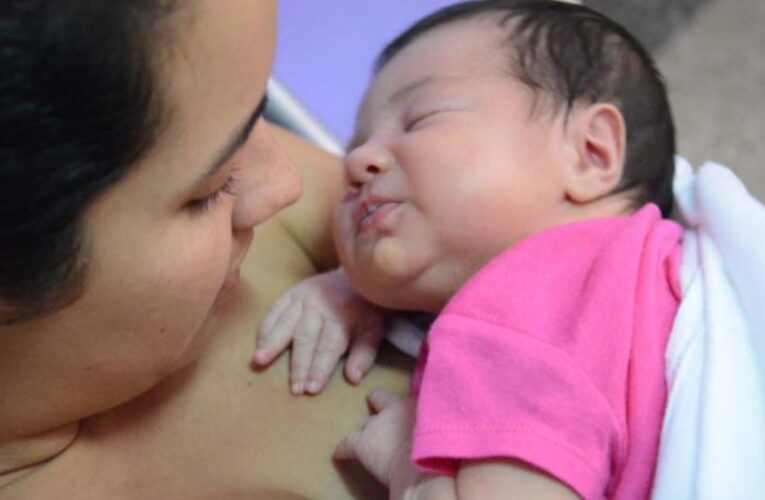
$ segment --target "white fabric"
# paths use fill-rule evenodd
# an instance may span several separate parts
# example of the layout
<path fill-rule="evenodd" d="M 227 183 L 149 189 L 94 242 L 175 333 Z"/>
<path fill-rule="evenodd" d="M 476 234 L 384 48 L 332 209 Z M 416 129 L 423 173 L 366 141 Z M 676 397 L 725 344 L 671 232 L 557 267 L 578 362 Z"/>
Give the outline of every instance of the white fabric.
<path fill-rule="evenodd" d="M 427 334 L 425 330 L 408 319 L 400 316 L 394 316 L 386 333 L 386 337 L 389 342 L 402 352 L 414 358 L 418 357 Z"/>
<path fill-rule="evenodd" d="M 694 174 L 686 160 L 678 158 L 674 187 L 676 200 L 685 226 L 681 280 L 683 296 L 666 352 L 669 397 L 663 427 L 653 494 L 654 500 L 713 499 L 746 499 L 765 498 L 765 207 L 754 199 L 730 170 L 718 164 L 707 163 Z"/>

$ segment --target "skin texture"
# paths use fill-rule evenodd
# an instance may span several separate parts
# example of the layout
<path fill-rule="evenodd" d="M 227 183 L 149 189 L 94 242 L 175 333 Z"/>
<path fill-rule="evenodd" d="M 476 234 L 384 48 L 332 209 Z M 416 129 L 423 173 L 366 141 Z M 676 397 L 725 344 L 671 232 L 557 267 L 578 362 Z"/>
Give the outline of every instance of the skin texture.
<path fill-rule="evenodd" d="M 273 6 L 261 13 L 250 6 L 238 14 L 205 2 L 186 5 L 168 22 L 191 28 L 187 37 L 179 38 L 163 71 L 176 77 L 165 85 L 171 120 L 167 129 L 149 155 L 91 207 L 86 216 L 86 242 L 90 267 L 86 293 L 73 305 L 48 316 L 3 331 L 3 381 L 10 380 L 13 374 L 24 373 L 29 384 L 9 388 L 10 394 L 38 393 L 41 407 L 32 408 L 19 433 L 40 432 L 50 425 L 51 414 L 64 423 L 101 411 L 139 394 L 196 357 L 206 340 L 202 327 L 220 296 L 224 282 L 234 276 L 251 240 L 253 226 L 294 201 L 300 192 L 300 178 L 261 121 L 245 143 L 215 175 L 200 182 L 217 152 L 244 123 L 263 97 L 273 46 Z M 229 176 L 236 178 L 241 193 L 236 197 L 224 194 L 203 213 L 190 205 L 222 188 Z M 204 31 L 196 18 L 206 18 Z M 245 30 L 252 26 L 260 27 L 250 34 Z M 35 350 L 34 360 L 24 352 Z M 258 64 L 245 65 L 246 60 L 256 60 Z"/>
<path fill-rule="evenodd" d="M 332 462 L 334 448 L 347 433 L 361 426 L 368 414 L 366 395 L 374 386 L 405 394 L 411 362 L 389 351 L 357 388 L 346 383 L 338 369 L 327 388 L 318 398 L 292 397 L 287 381 L 288 356 L 282 356 L 265 371 L 252 371 L 248 362 L 253 343 L 253 326 L 258 323 L 270 301 L 293 284 L 315 272 L 315 265 L 285 228 L 284 221 L 276 220 L 260 225 L 242 269 L 243 280 L 254 285 L 246 287 L 238 299 L 243 303 L 209 325 L 211 338 L 201 358 L 140 397 L 109 412 L 86 420 L 75 443 L 56 459 L 0 493 L 0 498 L 93 498 L 163 498 L 180 499 L 259 498 L 364 499 L 387 498 L 387 492 L 355 464 Z M 304 207 L 295 204 L 283 215 L 290 218 Z"/>
<path fill-rule="evenodd" d="M 625 125 L 618 111 L 608 103 L 578 103 L 566 113 L 540 112 L 539 103 L 528 90 L 497 69 L 503 63 L 489 57 L 499 37 L 486 36 L 490 26 L 473 21 L 432 31 L 401 51 L 376 77 L 361 108 L 355 146 L 346 159 L 346 190 L 335 216 L 335 233 L 342 261 L 360 291 L 378 305 L 407 309 L 423 309 L 436 313 L 473 271 L 505 248 L 545 228 L 577 220 L 630 213 L 629 196 L 611 194 L 620 179 L 624 162 Z M 335 450 L 335 459 L 360 462 L 376 479 L 390 488 L 390 499 L 466 499 L 513 498 L 578 498 L 572 490 L 545 472 L 516 459 L 500 457 L 462 462 L 456 477 L 426 475 L 415 469 L 410 461 L 416 400 L 376 390 L 368 399 L 374 413 L 359 430 L 348 435 Z M 351 284 L 341 269 L 305 280 L 274 307 L 261 329 L 263 353 L 270 356 L 292 342 L 294 382 L 295 364 L 305 372 L 321 364 L 332 365 L 349 345 L 362 339 L 360 317 L 368 324 L 371 304 L 351 292 Z M 321 325 L 339 325 L 340 334 L 332 338 Z"/>
<path fill-rule="evenodd" d="M 375 304 L 394 309 L 414 309 L 437 313 L 468 277 L 501 251 L 541 230 L 575 221 L 630 213 L 629 195 L 612 194 L 621 177 L 624 161 L 624 125 L 620 113 L 609 103 L 576 103 L 568 112 L 559 111 L 507 74 L 499 45 L 502 37 L 495 24 L 483 19 L 440 27 L 416 39 L 380 70 L 368 91 L 358 117 L 355 146 L 346 158 L 346 190 L 335 216 L 335 236 L 343 266 L 361 294 Z M 576 494 L 558 480 L 511 457 L 462 461 L 456 477 L 421 475 L 410 463 L 411 434 L 416 401 L 375 392 L 369 401 L 376 414 L 338 446 L 336 458 L 358 460 L 379 480 L 390 487 L 391 499 L 470 499 L 511 498 L 576 498 Z"/>
<path fill-rule="evenodd" d="M 456 288 L 489 258 L 516 241 L 540 229 L 565 220 L 565 173 L 560 167 L 566 151 L 561 147 L 565 133 L 561 118 L 531 118 L 533 100 L 530 91 L 506 74 L 501 51 L 496 49 L 497 38 L 485 34 L 495 28 L 487 22 L 474 22 L 427 33 L 387 64 L 376 77 L 366 95 L 357 119 L 356 144 L 346 159 L 346 194 L 336 213 L 336 240 L 347 272 L 363 294 L 374 302 L 393 308 L 438 311 Z M 389 203 L 361 228 L 357 214 L 362 203 Z M 462 43 L 451 43 L 449 51 L 441 49 L 445 31 Z M 499 218 L 497 214 L 524 214 Z"/>
<path fill-rule="evenodd" d="M 622 213 L 628 205 L 623 196 L 608 196 L 622 175 L 624 131 L 620 114 L 611 104 L 577 105 L 567 113 L 555 111 L 550 103 L 508 74 L 505 49 L 498 48 L 504 34 L 494 20 L 480 19 L 435 29 L 421 36 L 383 67 L 368 89 L 357 119 L 354 145 L 346 158 L 346 191 L 335 217 L 335 239 L 343 266 L 361 294 L 376 304 L 393 309 L 421 310 L 437 313 L 464 281 L 500 251 L 543 229 L 583 219 Z"/>
<path fill-rule="evenodd" d="M 385 316 L 381 310 L 369 302 L 361 301 L 342 269 L 310 277 L 276 300 L 258 329 L 257 348 L 252 361 L 261 366 L 268 364 L 291 344 L 290 384 L 293 394 L 317 394 L 324 388 L 343 354 L 348 353 L 344 371 L 347 381 L 357 384 L 372 366 L 382 340 L 387 330 Z"/>
<path fill-rule="evenodd" d="M 529 234 L 561 222 L 567 215 L 563 146 L 565 133 L 562 117 L 531 119 L 533 102 L 531 92 L 504 72 L 503 52 L 497 49 L 499 31 L 487 22 L 471 23 L 428 33 L 398 55 L 374 78 L 358 113 L 355 138 L 345 161 L 345 193 L 335 212 L 335 238 L 344 268 L 362 295 L 375 304 L 394 309 L 438 311 L 465 280 L 494 255 Z M 273 328 L 260 329 L 271 349 L 255 356 L 265 363 L 292 340 L 295 392 L 301 394 L 307 372 L 319 383 L 312 393 L 324 386 L 322 374 L 329 371 L 351 342 L 370 330 L 358 320 L 368 316 L 359 303 L 354 314 L 337 314 L 334 306 L 344 295 L 323 276 L 306 289 L 292 291 L 288 306 L 275 308 Z M 361 221 L 369 205 L 380 206 L 375 214 Z M 444 51 L 444 35 L 456 40 Z M 348 328 L 322 328 L 340 323 Z M 524 216 L 499 217 L 495 214 L 520 214 Z M 494 29 L 498 37 L 484 35 Z M 360 344 L 377 346 L 362 339 Z"/>
<path fill-rule="evenodd" d="M 368 490 L 371 481 L 351 470 L 346 478 L 329 458 L 340 437 L 359 424 L 367 414 L 364 392 L 341 383 L 319 400 L 292 399 L 286 383 L 286 358 L 258 374 L 248 364 L 255 328 L 269 302 L 293 283 L 335 263 L 327 223 L 340 186 L 338 160 L 311 149 L 259 121 L 243 145 L 213 175 L 200 182 L 218 152 L 241 129 L 263 98 L 273 52 L 274 2 L 196 0 L 185 3 L 170 21 L 174 40 L 163 61 L 163 93 L 171 109 L 169 126 L 143 161 L 89 209 L 86 220 L 91 275 L 83 298 L 51 316 L 0 330 L 0 474 L 0 498 L 353 498 L 373 498 L 380 490 Z M 401 367 L 379 370 L 376 383 L 404 393 L 408 380 Z M 232 194 L 224 193 L 203 212 L 192 208 L 227 184 L 233 176 Z M 302 190 L 298 169 L 304 173 L 302 200 L 274 219 L 276 212 L 294 202 Z M 241 265 L 243 286 L 232 287 Z M 294 162 L 289 161 L 280 142 L 291 152 Z M 312 429 L 298 438 L 296 429 Z"/>

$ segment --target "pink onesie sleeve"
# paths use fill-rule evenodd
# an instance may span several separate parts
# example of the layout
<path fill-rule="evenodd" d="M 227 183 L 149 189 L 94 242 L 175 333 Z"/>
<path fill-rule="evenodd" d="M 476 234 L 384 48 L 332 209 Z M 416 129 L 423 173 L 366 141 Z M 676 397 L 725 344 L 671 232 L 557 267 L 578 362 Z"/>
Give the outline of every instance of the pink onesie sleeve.
<path fill-rule="evenodd" d="M 416 438 L 416 458 L 419 464 L 434 471 L 453 473 L 456 465 L 454 458 L 467 459 L 498 457 L 518 457 L 558 477 L 568 477 L 576 491 L 604 491 L 610 465 L 608 459 L 619 451 L 620 429 L 616 416 L 588 376 L 563 352 L 530 336 L 517 333 L 497 325 L 457 315 L 446 315 L 436 336 L 430 340 L 428 364 L 419 401 L 419 423 Z M 426 424 L 428 415 L 437 415 L 437 422 Z M 448 343 L 439 341 L 449 335 Z"/>

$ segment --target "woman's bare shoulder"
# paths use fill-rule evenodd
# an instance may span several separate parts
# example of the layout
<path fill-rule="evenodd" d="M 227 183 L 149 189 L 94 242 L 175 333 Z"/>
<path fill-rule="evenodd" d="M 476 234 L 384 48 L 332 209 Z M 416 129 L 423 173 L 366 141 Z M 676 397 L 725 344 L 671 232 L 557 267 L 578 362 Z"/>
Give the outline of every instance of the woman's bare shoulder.
<path fill-rule="evenodd" d="M 343 170 L 341 158 L 331 154 L 280 128 L 273 128 L 277 139 L 284 147 L 291 160 L 301 172 L 303 189 L 301 197 L 295 204 L 279 214 L 277 219 L 300 246 L 309 256 L 319 270 L 325 270 L 338 265 L 332 237 L 331 226 L 332 213 L 336 204 L 340 199 L 343 186 Z"/>
<path fill-rule="evenodd" d="M 251 251 L 243 267 L 244 289 L 240 301 L 209 324 L 211 341 L 204 355 L 193 365 L 171 376 L 145 395 L 83 423 L 78 439 L 65 453 L 0 494 L 0 498 L 187 498 L 279 498 L 267 495 L 278 493 L 284 498 L 384 498 L 385 494 L 367 475 L 351 464 L 334 464 L 330 456 L 340 439 L 363 423 L 368 413 L 365 396 L 373 386 L 403 393 L 407 391 L 410 362 L 389 352 L 359 388 L 348 385 L 338 372 L 326 391 L 317 397 L 294 397 L 288 392 L 287 356 L 283 356 L 266 370 L 255 372 L 249 362 L 258 322 L 270 302 L 292 284 L 314 272 L 314 264 L 282 224 L 271 221 L 257 228 Z"/>

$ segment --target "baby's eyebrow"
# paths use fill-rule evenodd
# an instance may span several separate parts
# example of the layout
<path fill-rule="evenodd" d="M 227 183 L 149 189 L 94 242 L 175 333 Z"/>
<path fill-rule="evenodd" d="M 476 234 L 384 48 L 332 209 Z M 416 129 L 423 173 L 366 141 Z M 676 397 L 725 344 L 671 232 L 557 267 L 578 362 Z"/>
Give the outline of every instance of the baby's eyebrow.
<path fill-rule="evenodd" d="M 429 74 L 414 80 L 408 83 L 394 92 L 385 100 L 386 106 L 393 106 L 404 100 L 413 93 L 425 87 L 452 80 L 456 80 L 456 78 L 440 75 Z M 347 144 L 345 150 L 346 152 L 350 152 L 364 142 L 365 138 L 363 134 L 357 130 Z"/>
<path fill-rule="evenodd" d="M 412 81 L 396 91 L 388 97 L 386 101 L 389 106 L 397 103 L 416 91 L 422 88 L 436 83 L 439 79 L 434 75 L 428 75 Z M 354 149 L 364 142 L 365 139 L 362 134 L 357 130 L 346 146 L 345 151 L 348 152 Z"/>
<path fill-rule="evenodd" d="M 409 83 L 396 91 L 389 97 L 388 102 L 392 104 L 402 100 L 414 92 L 424 87 L 434 84 L 439 79 L 433 75 L 428 75 Z"/>

